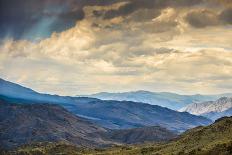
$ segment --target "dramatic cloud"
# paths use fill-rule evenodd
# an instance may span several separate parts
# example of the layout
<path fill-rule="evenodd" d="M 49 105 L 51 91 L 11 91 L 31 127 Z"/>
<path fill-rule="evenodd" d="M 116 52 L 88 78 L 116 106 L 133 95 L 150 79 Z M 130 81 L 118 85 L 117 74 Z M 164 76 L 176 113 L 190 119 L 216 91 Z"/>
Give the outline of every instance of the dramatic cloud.
<path fill-rule="evenodd" d="M 75 26 L 76 22 L 85 18 L 85 14 L 83 10 L 84 6 L 99 5 L 109 5 L 115 2 L 117 0 L 98 0 L 96 1 L 88 0 L 32 0 L 34 1 L 29 0 L 0 0 L 0 14 L 1 12 L 0 21 L 0 27 L 1 31 L 0 33 L 0 37 L 13 37 L 17 39 L 24 38 L 29 39 L 33 39 L 32 35 L 35 37 L 47 37 L 51 35 L 54 31 L 59 32 Z"/>
<path fill-rule="evenodd" d="M 206 10 L 198 10 L 200 11 L 195 11 L 188 13 L 187 17 L 186 18 L 186 19 L 190 25 L 191 25 L 197 28 L 203 28 L 207 26 L 211 26 L 219 24 L 218 23 L 217 14 L 213 12 Z"/>
<path fill-rule="evenodd" d="M 228 24 L 232 24 L 232 8 L 227 8 L 219 13 L 208 10 L 195 10 L 187 14 L 186 19 L 189 24 L 194 27 L 199 28 L 203 28 L 209 26 L 224 25 Z"/>
<path fill-rule="evenodd" d="M 232 34 L 231 15 L 231 1 L 223 0 L 193 0 L 189 1 L 183 0 L 100 0 L 96 1 L 88 0 L 43 0 L 24 3 L 26 1 L 0 1 L 6 8 L 1 8 L 1 22 L 0 65 L 0 76 L 7 79 L 33 88 L 40 91 L 71 95 L 104 91 L 125 91 L 139 89 L 144 89 L 154 91 L 172 91 L 182 93 L 218 93 L 231 91 L 232 87 L 224 83 L 232 83 L 232 49 L 231 38 Z M 11 8 L 19 8 L 15 10 Z"/>
<path fill-rule="evenodd" d="M 230 8 L 229 8 L 223 11 L 222 12 L 220 15 L 220 19 L 224 22 L 228 24 L 232 24 L 232 7 Z"/>

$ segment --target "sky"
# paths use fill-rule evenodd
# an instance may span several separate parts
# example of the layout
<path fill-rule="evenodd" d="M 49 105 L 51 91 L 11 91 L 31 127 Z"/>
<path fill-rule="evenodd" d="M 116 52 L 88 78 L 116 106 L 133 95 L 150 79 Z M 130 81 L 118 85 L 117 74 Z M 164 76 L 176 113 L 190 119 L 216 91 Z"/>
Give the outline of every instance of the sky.
<path fill-rule="evenodd" d="M 74 95 L 89 94 L 99 92 L 119 92 L 141 90 L 161 92 L 173 92 L 183 94 L 214 94 L 232 92 L 232 0 L 226 0 L 64 0 L 0 0 L 0 78 L 17 83 L 41 92 L 64 95 Z"/>

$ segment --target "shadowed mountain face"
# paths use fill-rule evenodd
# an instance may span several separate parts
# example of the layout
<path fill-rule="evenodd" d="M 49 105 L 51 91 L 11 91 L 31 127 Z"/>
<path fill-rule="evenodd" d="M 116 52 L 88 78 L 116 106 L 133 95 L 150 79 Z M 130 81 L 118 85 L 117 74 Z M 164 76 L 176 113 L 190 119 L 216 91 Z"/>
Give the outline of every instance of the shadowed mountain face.
<path fill-rule="evenodd" d="M 182 132 L 190 128 L 201 125 L 208 125 L 211 121 L 203 117 L 199 116 L 195 116 L 185 112 L 183 113 L 175 111 L 155 105 L 134 102 L 128 101 L 105 101 L 93 98 L 81 97 L 67 97 L 37 93 L 29 89 L 16 84 L 1 80 L 0 83 L 0 94 L 3 99 L 11 102 L 28 104 L 29 103 L 49 103 L 58 104 L 64 107 L 64 108 L 77 115 L 91 120 L 107 128 L 114 129 L 125 129 L 138 127 L 151 126 L 161 126 L 174 131 Z"/>
<path fill-rule="evenodd" d="M 95 117 L 94 121 L 103 126 L 108 127 L 114 129 L 122 129 L 147 126 L 152 126 L 156 125 L 164 127 L 170 130 L 182 132 L 190 128 L 201 125 L 207 125 L 211 123 L 211 121 L 202 117 L 197 116 L 184 112 L 180 112 L 174 111 L 169 109 L 154 105 L 140 103 L 127 101 L 106 101 L 99 100 L 95 101 L 92 101 L 84 104 L 77 102 L 68 109 L 77 115 L 86 116 L 91 119 Z"/>
<path fill-rule="evenodd" d="M 232 94 L 228 94 L 210 95 L 202 95 L 198 94 L 194 95 L 181 95 L 173 93 L 165 92 L 154 92 L 144 91 L 140 90 L 142 91 L 127 92 L 119 93 L 111 93 L 103 92 L 95 94 L 89 95 L 84 95 L 87 97 L 91 97 L 100 99 L 105 100 L 111 100 L 126 101 L 130 101 L 148 103 L 153 105 L 157 105 L 175 110 L 182 108 L 187 105 L 193 103 L 208 101 L 212 100 L 216 100 L 221 97 L 224 96 L 232 96 Z"/>
<path fill-rule="evenodd" d="M 0 99 L 0 146 L 5 149 L 12 148 L 26 144 L 29 144 L 37 142 L 60 142 L 60 141 L 69 143 L 74 144 L 77 146 L 90 147 L 100 147 L 123 143 L 130 144 L 143 142 L 150 141 L 156 142 L 161 141 L 165 141 L 175 137 L 176 135 L 170 131 L 160 127 L 148 127 L 135 129 L 121 130 L 111 130 L 103 128 L 85 119 L 76 116 L 72 114 L 63 108 L 57 105 L 41 104 L 29 104 L 25 105 L 8 103 Z"/>
<path fill-rule="evenodd" d="M 172 132 L 164 128 L 158 126 L 154 126 L 152 127 L 146 127 L 129 129 L 119 130 L 113 130 L 109 131 L 105 137 L 107 139 L 112 140 L 119 143 L 130 144 L 138 143 L 153 142 L 160 142 L 169 140 L 176 137 L 178 135 L 176 135 Z"/>
<path fill-rule="evenodd" d="M 210 101 L 206 102 L 198 103 L 191 104 L 181 109 L 180 111 L 185 111 L 191 113 L 191 114 L 200 115 L 204 116 L 213 120 L 215 120 L 221 117 L 226 116 L 232 116 L 232 98 L 224 97 L 221 98 L 215 101 Z"/>
<path fill-rule="evenodd" d="M 73 143 L 77 145 L 84 146 L 91 146 L 102 145 L 107 142 L 102 141 L 98 136 L 97 132 L 106 132 L 107 130 L 92 123 L 86 120 L 76 116 L 70 113 L 63 108 L 59 106 L 46 104 L 26 104 L 28 105 L 6 103 L 5 101 L 1 100 L 0 103 L 0 142 L 1 146 L 6 148 L 18 146 L 24 144 L 40 141 L 52 141 L 50 142 L 59 141 L 65 141 Z M 92 137 L 87 135 L 92 134 Z"/>
<path fill-rule="evenodd" d="M 214 123 L 206 127 L 198 127 L 187 131 L 178 137 L 166 143 L 147 144 L 132 146 L 128 146 L 114 147 L 105 149 L 91 150 L 81 149 L 71 145 L 50 143 L 51 144 L 42 144 L 23 147 L 15 151 L 9 153 L 9 155 L 16 153 L 26 153 L 32 155 L 36 155 L 39 153 L 43 155 L 58 154 L 66 154 L 73 155 L 80 154 L 85 155 L 90 154 L 113 155 L 142 155 L 140 154 L 147 155 L 155 154 L 160 155 L 232 155 L 232 117 L 225 117 L 227 118 L 222 118 L 218 120 Z"/>

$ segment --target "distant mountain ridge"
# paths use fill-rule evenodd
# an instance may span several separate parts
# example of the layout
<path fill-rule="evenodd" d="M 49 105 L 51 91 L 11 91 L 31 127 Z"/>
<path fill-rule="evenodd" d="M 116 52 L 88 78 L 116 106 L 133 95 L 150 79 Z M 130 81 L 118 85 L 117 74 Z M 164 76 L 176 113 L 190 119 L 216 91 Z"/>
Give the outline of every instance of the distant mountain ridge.
<path fill-rule="evenodd" d="M 93 120 L 102 126 L 107 127 L 114 129 L 124 129 L 137 127 L 150 126 L 156 126 L 156 125 L 164 127 L 170 130 L 180 131 L 181 132 L 193 127 L 200 125 L 206 125 L 211 123 L 211 121 L 202 117 L 197 117 L 186 112 L 182 113 L 155 105 L 140 103 L 128 101 L 107 101 L 98 100 L 90 102 L 83 104 L 81 103 L 77 103 L 68 108 L 74 113 L 83 116 L 87 116 L 91 118 L 98 118 Z"/>
<path fill-rule="evenodd" d="M 213 120 L 215 120 L 221 117 L 226 116 L 232 116 L 232 98 L 224 97 L 222 97 L 215 101 L 211 101 L 199 103 L 194 103 L 187 106 L 181 109 L 180 111 L 184 111 L 188 112 L 192 114 L 205 116 Z"/>
<path fill-rule="evenodd" d="M 14 99 L 12 98 L 20 99 L 25 100 L 23 101 L 29 100 L 29 104 L 31 99 L 33 102 L 31 103 L 41 103 L 45 102 L 48 103 L 53 103 L 66 104 L 70 103 L 71 99 L 71 97 L 67 97 L 63 96 L 46 94 L 39 93 L 29 88 L 24 87 L 18 84 L 13 83 L 2 79 L 0 77 L 0 95 L 8 97 Z"/>
<path fill-rule="evenodd" d="M 91 97 L 100 99 L 105 100 L 111 100 L 126 101 L 130 101 L 148 103 L 153 105 L 157 105 L 175 110 L 178 110 L 184 107 L 189 104 L 198 102 L 202 102 L 207 101 L 216 100 L 221 97 L 226 96 L 232 96 L 232 94 L 226 93 L 228 94 L 208 95 L 203 95 L 199 94 L 193 95 L 180 95 L 175 93 L 165 92 L 152 92 L 140 90 L 139 91 L 127 92 L 117 93 L 113 93 L 103 92 L 95 94 L 89 95 L 80 95 L 83 97 Z"/>
<path fill-rule="evenodd" d="M 16 84 L 4 80 L 0 80 L 0 97 L 7 101 L 16 103 L 31 104 L 31 103 L 36 104 L 47 103 L 54 104 L 58 104 L 62 106 L 66 109 L 78 116 L 86 118 L 104 127 L 112 129 L 125 129 L 148 126 L 161 126 L 174 131 L 182 132 L 190 128 L 201 125 L 207 125 L 211 123 L 211 121 L 201 116 L 197 116 L 186 113 L 182 113 L 155 105 L 148 104 L 129 101 L 115 101 L 113 100 L 109 101 L 86 97 L 79 97 L 59 96 L 55 95 L 43 94 L 38 93 Z"/>

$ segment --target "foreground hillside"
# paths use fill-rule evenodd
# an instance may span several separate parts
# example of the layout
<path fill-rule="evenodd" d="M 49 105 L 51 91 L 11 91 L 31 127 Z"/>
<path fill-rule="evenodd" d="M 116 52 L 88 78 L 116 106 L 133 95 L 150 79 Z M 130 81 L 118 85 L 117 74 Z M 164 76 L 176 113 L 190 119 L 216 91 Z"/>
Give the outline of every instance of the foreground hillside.
<path fill-rule="evenodd" d="M 105 149 L 94 149 L 96 150 L 84 149 L 78 148 L 74 146 L 65 144 L 58 143 L 41 144 L 22 147 L 16 150 L 5 154 L 20 154 L 35 155 L 39 154 L 43 155 L 58 154 L 70 155 L 87 154 L 112 155 L 137 155 L 144 154 L 151 155 L 149 154 L 160 155 L 220 155 L 232 155 L 232 117 L 227 118 L 223 118 L 218 120 L 213 124 L 209 126 L 205 127 L 198 127 L 190 130 L 186 132 L 181 135 L 176 139 L 168 143 L 152 144 L 148 144 L 133 146 L 122 146 Z"/>
<path fill-rule="evenodd" d="M 148 126 L 161 126 L 170 130 L 181 132 L 194 127 L 201 125 L 207 125 L 211 123 L 211 120 L 208 119 L 201 116 L 197 116 L 184 112 L 179 112 L 166 108 L 155 105 L 146 104 L 137 102 L 125 101 L 104 101 L 99 99 L 82 97 L 57 96 L 57 95 L 42 94 L 16 84 L 0 79 L 0 97 L 10 102 L 26 104 L 45 104 L 43 103 L 59 104 L 60 105 L 74 114 L 88 119 L 106 128 L 115 129 L 125 129 L 141 127 Z"/>
<path fill-rule="evenodd" d="M 76 146 L 85 147 L 103 147 L 112 145 L 127 144 L 131 144 L 147 142 L 155 142 L 166 141 L 177 136 L 174 133 L 164 128 L 158 126 L 138 128 L 123 130 L 112 130 L 106 129 L 95 124 L 86 119 L 77 116 L 69 112 L 60 106 L 56 105 L 44 104 L 17 104 L 9 103 L 3 100 L 0 100 L 0 148 L 7 149 L 11 149 L 22 145 L 40 142 L 65 142 Z"/>

